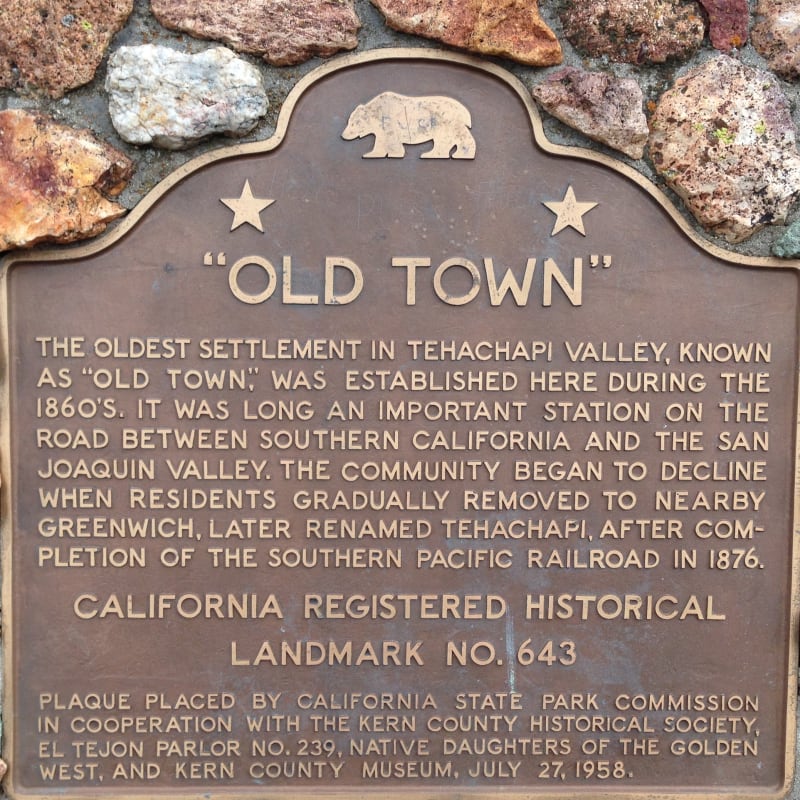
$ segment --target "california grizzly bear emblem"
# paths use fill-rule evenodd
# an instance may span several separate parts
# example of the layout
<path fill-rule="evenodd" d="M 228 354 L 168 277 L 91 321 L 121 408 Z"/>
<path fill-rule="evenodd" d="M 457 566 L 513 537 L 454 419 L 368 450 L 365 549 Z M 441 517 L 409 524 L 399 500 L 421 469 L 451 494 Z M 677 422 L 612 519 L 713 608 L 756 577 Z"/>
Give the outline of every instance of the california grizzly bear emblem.
<path fill-rule="evenodd" d="M 459 102 L 449 97 L 439 96 L 410 97 L 390 92 L 384 92 L 366 103 L 357 106 L 351 114 L 342 136 L 346 141 L 370 135 L 375 135 L 374 147 L 362 158 L 402 158 L 406 155 L 404 145 L 422 144 L 430 141 L 434 144 L 431 149 L 421 154 L 420 158 L 441 159 L 474 159 L 476 150 L 475 140 L 470 132 L 471 124 L 471 113 Z"/>

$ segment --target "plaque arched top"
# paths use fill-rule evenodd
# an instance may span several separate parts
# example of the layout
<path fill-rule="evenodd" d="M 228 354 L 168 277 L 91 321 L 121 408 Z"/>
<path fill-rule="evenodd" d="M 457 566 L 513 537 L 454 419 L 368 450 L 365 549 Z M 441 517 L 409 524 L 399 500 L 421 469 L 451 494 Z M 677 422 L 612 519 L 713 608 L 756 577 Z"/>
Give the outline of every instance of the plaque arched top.
<path fill-rule="evenodd" d="M 411 63 L 463 67 L 490 75 L 503 83 L 515 94 L 527 113 L 536 145 L 543 153 L 601 165 L 637 185 L 663 209 L 687 239 L 707 254 L 728 263 L 755 267 L 800 269 L 800 260 L 747 255 L 728 250 L 708 240 L 696 231 L 667 195 L 647 178 L 621 160 L 594 150 L 552 143 L 546 136 L 538 108 L 523 83 L 501 65 L 458 53 L 431 49 L 387 48 L 335 58 L 308 73 L 290 91 L 280 110 L 274 133 L 269 139 L 232 145 L 199 155 L 181 166 L 158 184 L 123 219 L 103 235 L 89 242 L 74 246 L 13 252 L 0 261 L 0 265 L 23 261 L 71 260 L 101 252 L 128 234 L 170 190 L 204 168 L 224 160 L 269 153 L 277 149 L 289 135 L 298 106 L 313 87 L 355 68 L 388 63 Z M 471 127 L 470 110 L 448 95 L 446 81 L 441 96 L 411 96 L 393 95 L 391 113 L 404 120 L 403 132 L 395 130 L 374 139 L 372 150 L 362 142 L 358 157 L 368 159 L 403 158 L 405 145 L 426 144 L 413 158 L 454 160 L 475 158 L 476 142 Z M 583 206 L 594 204 L 575 197 L 569 176 L 565 175 L 563 200 L 556 196 L 541 201 L 555 216 L 553 234 L 567 226 L 581 233 Z M 345 121 L 339 132 L 344 141 L 376 133 L 367 129 L 371 123 L 361 120 L 359 131 L 351 116 L 371 105 L 378 119 L 386 114 L 386 104 L 375 110 L 374 106 L 383 97 L 395 94 L 387 89 L 354 108 L 336 110 Z M 243 187 L 241 197 L 230 198 L 237 228 L 246 221 L 246 215 L 256 213 L 244 205 L 234 206 L 246 196 L 248 187 Z M 427 135 L 425 127 L 439 123 L 439 133 Z M 408 114 L 417 116 L 408 128 Z M 259 214 L 253 218 L 253 226 L 258 228 Z M 257 202 L 261 200 L 250 191 L 250 197 Z"/>

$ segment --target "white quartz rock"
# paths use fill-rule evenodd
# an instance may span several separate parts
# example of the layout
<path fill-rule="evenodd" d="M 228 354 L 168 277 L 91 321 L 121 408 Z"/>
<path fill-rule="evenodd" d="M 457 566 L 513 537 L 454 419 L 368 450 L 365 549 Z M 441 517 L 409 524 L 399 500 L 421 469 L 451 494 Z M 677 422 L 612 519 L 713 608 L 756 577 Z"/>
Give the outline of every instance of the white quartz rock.
<path fill-rule="evenodd" d="M 211 135 L 242 136 L 252 130 L 268 109 L 268 101 L 258 69 L 226 48 L 213 48 L 197 54 L 186 54 L 158 45 L 119 47 L 109 60 L 106 88 L 109 95 L 109 109 L 114 127 L 123 139 L 132 144 L 153 146 L 174 150 L 186 148 Z"/>

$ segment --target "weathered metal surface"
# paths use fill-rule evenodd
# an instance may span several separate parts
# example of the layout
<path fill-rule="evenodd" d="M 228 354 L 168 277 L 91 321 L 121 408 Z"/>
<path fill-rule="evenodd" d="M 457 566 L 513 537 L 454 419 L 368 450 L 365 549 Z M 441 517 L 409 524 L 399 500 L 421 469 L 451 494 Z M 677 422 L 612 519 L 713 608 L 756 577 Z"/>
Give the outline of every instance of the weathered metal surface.
<path fill-rule="evenodd" d="M 65 796 L 312 796 L 324 790 L 373 797 L 524 797 L 783 794 L 791 779 L 795 668 L 793 511 L 796 425 L 797 277 L 794 270 L 730 262 L 681 230 L 665 199 L 606 161 L 589 160 L 546 145 L 527 92 L 503 71 L 449 56 L 392 53 L 390 58 L 349 59 L 306 80 L 290 100 L 274 141 L 193 163 L 103 244 L 6 262 L 5 597 L 8 672 L 5 716 L 12 796 Z"/>

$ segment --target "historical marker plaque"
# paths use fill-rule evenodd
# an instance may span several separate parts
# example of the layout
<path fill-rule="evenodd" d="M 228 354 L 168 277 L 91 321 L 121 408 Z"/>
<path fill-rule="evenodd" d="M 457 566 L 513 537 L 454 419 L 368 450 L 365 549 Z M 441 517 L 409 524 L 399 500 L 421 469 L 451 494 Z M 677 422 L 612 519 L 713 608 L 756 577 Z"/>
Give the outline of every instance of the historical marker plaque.
<path fill-rule="evenodd" d="M 794 270 L 735 263 L 694 243 L 655 192 L 612 163 L 546 146 L 525 90 L 501 70 L 447 55 L 395 54 L 345 61 L 306 80 L 286 105 L 274 142 L 197 162 L 155 195 L 105 244 L 6 262 L 4 532 L 7 756 L 13 797 L 164 796 L 290 797 L 336 791 L 359 796 L 781 795 L 791 783 L 795 662 L 793 533 L 797 363 L 797 277 Z"/>

